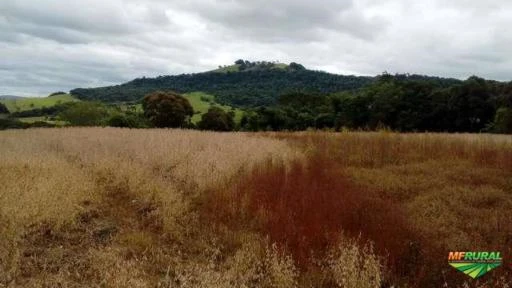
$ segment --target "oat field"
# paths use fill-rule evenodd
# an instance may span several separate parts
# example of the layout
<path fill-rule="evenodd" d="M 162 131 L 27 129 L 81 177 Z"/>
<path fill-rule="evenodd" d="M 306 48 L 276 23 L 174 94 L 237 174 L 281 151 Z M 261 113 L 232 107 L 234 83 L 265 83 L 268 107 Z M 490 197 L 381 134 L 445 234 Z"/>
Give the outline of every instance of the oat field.
<path fill-rule="evenodd" d="M 293 133 L 217 133 L 177 130 L 137 130 L 106 128 L 63 128 L 0 132 L 0 287 L 510 287 L 512 275 L 510 257 L 512 250 L 512 138 L 507 136 L 477 135 L 313 132 Z M 449 251 L 468 251 L 495 250 L 505 255 L 503 265 L 476 281 L 449 267 L 446 260 Z"/>

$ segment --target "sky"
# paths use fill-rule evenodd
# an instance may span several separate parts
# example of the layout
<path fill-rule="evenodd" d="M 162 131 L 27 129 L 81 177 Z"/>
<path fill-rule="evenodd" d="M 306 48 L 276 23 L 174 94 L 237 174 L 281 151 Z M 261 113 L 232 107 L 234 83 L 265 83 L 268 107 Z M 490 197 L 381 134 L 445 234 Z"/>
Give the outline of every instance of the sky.
<path fill-rule="evenodd" d="M 295 62 L 300 63 L 309 69 L 321 70 L 339 74 L 376 75 L 383 72 L 421 74 L 464 79 L 474 74 L 488 79 L 512 81 L 512 33 L 508 33 L 512 25 L 512 1 L 504 0 L 429 0 L 421 1 L 399 0 L 244 0 L 0 0 L 0 95 L 44 96 L 56 91 L 66 91 L 80 87 L 94 87 L 118 84 L 143 76 L 150 77 L 208 71 L 237 60 Z"/>

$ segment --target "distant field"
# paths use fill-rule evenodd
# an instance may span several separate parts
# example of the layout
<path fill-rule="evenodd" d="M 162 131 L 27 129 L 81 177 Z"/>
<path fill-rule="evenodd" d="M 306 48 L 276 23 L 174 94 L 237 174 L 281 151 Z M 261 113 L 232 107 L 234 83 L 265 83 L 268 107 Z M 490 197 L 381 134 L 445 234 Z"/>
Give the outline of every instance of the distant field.
<path fill-rule="evenodd" d="M 34 97 L 26 98 L 11 100 L 0 100 L 0 103 L 4 103 L 11 113 L 14 112 L 24 111 L 38 108 L 54 106 L 54 105 L 69 102 L 76 101 L 80 101 L 68 94 L 60 94 L 62 95 L 57 95 L 49 97 Z"/>
<path fill-rule="evenodd" d="M 201 119 L 201 115 L 207 112 L 210 107 L 214 104 L 219 107 L 226 111 L 230 111 L 232 107 L 218 104 L 215 104 L 215 96 L 211 95 L 201 92 L 191 92 L 193 93 L 188 93 L 184 95 L 190 102 L 195 112 L 199 112 L 192 117 L 192 123 L 198 123 Z M 243 111 L 239 109 L 235 109 L 235 123 L 239 123 L 243 115 Z"/>

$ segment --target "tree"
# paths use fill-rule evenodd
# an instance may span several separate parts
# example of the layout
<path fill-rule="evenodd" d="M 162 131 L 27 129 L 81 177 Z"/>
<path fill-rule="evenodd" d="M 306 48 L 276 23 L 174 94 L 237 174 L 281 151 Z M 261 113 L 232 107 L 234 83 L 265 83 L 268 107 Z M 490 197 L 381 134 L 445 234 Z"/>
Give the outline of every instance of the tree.
<path fill-rule="evenodd" d="M 240 122 L 240 128 L 244 131 L 259 131 L 260 129 L 260 116 L 257 112 L 253 111 L 245 111 L 243 115 Z"/>
<path fill-rule="evenodd" d="M 222 109 L 218 107 L 212 106 L 214 107 L 209 108 L 208 112 L 202 115 L 201 121 L 198 123 L 198 127 L 202 130 L 221 131 L 232 131 L 235 125 L 234 118 L 234 111 L 227 112 Z"/>
<path fill-rule="evenodd" d="M 66 92 L 60 91 L 52 93 L 47 97 L 50 97 L 60 95 L 66 94 Z"/>
<path fill-rule="evenodd" d="M 278 102 L 280 105 L 293 107 L 295 109 L 300 109 L 305 107 L 312 108 L 317 108 L 327 105 L 328 101 L 327 97 L 318 93 L 309 93 L 302 91 L 294 91 L 292 92 L 284 93 L 279 97 Z"/>
<path fill-rule="evenodd" d="M 495 113 L 495 109 L 492 105 L 491 100 L 491 92 L 487 84 L 484 79 L 478 78 L 473 76 L 459 85 L 454 86 L 450 88 L 450 98 L 448 103 L 452 118 L 451 122 L 452 127 L 451 131 L 464 132 L 479 132 L 487 125 L 492 122 Z"/>
<path fill-rule="evenodd" d="M 512 108 L 510 108 L 502 107 L 497 110 L 495 117 L 493 130 L 497 133 L 505 133 L 507 134 L 512 133 Z"/>
<path fill-rule="evenodd" d="M 293 71 L 299 71 L 306 70 L 306 69 L 303 65 L 293 62 L 289 64 L 289 69 Z"/>
<path fill-rule="evenodd" d="M 77 102 L 69 105 L 67 109 L 63 111 L 59 114 L 60 119 L 68 122 L 72 125 L 79 126 L 96 126 L 104 124 L 105 121 L 109 114 L 106 108 L 102 104 L 93 102 Z"/>
<path fill-rule="evenodd" d="M 9 112 L 9 111 L 6 106 L 2 103 L 0 103 L 0 114 L 8 114 Z"/>
<path fill-rule="evenodd" d="M 194 113 L 193 109 L 188 99 L 177 93 L 171 91 L 167 92 L 157 91 L 145 96 L 142 103 L 145 117 L 156 127 L 162 128 L 167 127 L 177 128 L 180 127 L 186 127 Z"/>

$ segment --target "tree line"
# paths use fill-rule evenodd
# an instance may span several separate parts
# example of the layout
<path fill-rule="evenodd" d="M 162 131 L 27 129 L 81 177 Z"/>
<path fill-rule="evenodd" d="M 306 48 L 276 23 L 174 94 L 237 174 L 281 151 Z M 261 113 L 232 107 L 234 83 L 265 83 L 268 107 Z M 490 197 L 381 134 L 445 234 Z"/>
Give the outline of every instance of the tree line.
<path fill-rule="evenodd" d="M 464 81 L 414 75 L 392 75 L 384 73 L 362 88 L 332 93 L 302 89 L 288 90 L 280 94 L 272 105 L 253 106 L 246 108 L 240 123 L 234 123 L 234 113 L 214 106 L 207 113 L 203 114 L 200 122 L 196 124 L 191 123 L 191 118 L 194 112 L 188 100 L 178 93 L 165 90 L 148 93 L 141 101 L 134 103 L 142 103 L 143 111 L 138 111 L 128 104 L 126 109 L 121 109 L 121 105 L 87 101 L 75 103 L 66 103 L 52 107 L 12 113 L 16 117 L 30 117 L 48 115 L 78 126 L 95 126 L 99 125 L 136 128 L 163 127 L 175 127 L 222 131 L 299 131 L 309 129 L 326 129 L 337 131 L 345 129 L 356 130 L 375 130 L 383 128 L 401 132 L 473 132 L 512 133 L 512 83 L 490 81 L 474 76 Z"/>
<path fill-rule="evenodd" d="M 373 130 L 384 128 L 402 132 L 487 132 L 512 133 L 512 84 L 486 80 L 476 77 L 471 77 L 465 81 L 460 81 L 450 85 L 431 79 L 419 78 L 415 76 L 382 74 L 370 85 L 357 91 L 343 92 L 328 95 L 314 94 L 298 91 L 282 95 L 275 106 L 252 109 L 242 119 L 241 128 L 249 131 L 270 130 L 290 130 L 295 131 L 310 128 L 340 130 L 344 128 L 352 129 Z"/>
<path fill-rule="evenodd" d="M 329 94 L 313 93 L 298 91 L 283 94 L 279 97 L 278 104 L 273 106 L 264 106 L 246 110 L 240 123 L 234 123 L 234 114 L 213 106 L 203 117 L 196 127 L 189 121 L 194 112 L 187 99 L 176 93 L 157 92 L 148 95 L 143 99 L 144 115 L 155 127 L 174 127 L 197 128 L 205 130 L 230 131 L 234 130 L 251 131 L 297 131 L 309 129 L 327 129 L 337 131 L 344 129 L 359 130 L 375 130 L 383 128 L 401 132 L 481 132 L 512 133 L 512 85 L 504 83 L 489 81 L 476 77 L 471 77 L 454 85 L 445 86 L 440 82 L 402 75 L 383 74 L 372 84 L 358 91 Z"/>

